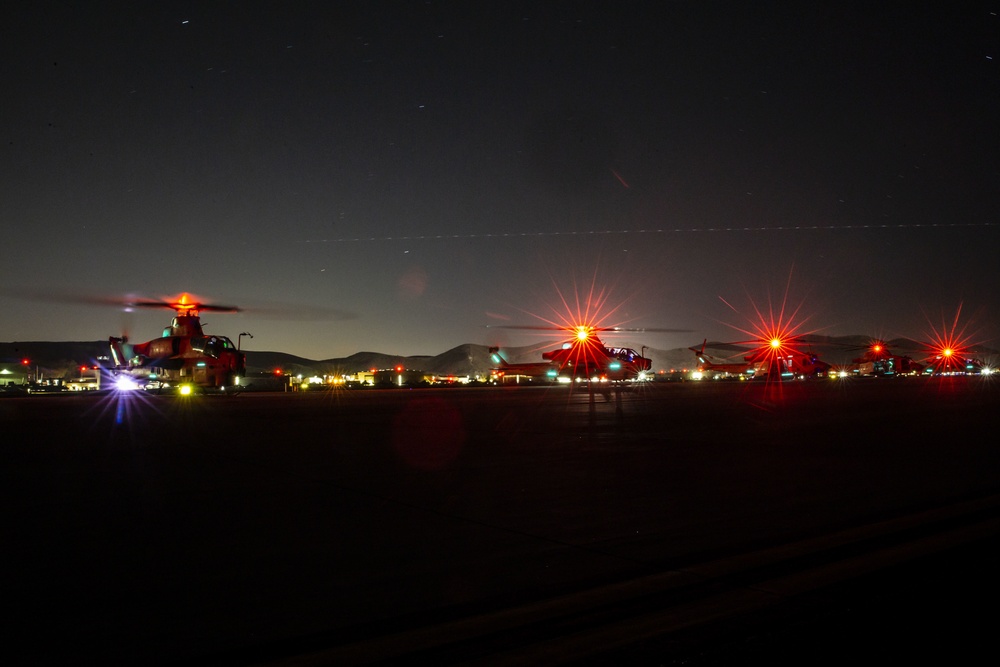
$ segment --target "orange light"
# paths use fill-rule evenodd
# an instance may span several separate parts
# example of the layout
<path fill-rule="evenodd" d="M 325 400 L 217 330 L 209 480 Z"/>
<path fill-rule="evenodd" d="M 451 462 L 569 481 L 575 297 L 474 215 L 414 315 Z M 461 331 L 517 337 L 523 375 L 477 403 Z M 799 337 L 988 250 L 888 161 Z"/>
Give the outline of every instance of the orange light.
<path fill-rule="evenodd" d="M 191 298 L 189 294 L 183 293 L 175 303 L 171 304 L 173 308 L 179 311 L 193 311 L 197 310 L 198 304 L 190 300 Z"/>
<path fill-rule="evenodd" d="M 950 348 L 946 348 L 942 350 L 942 355 L 945 357 L 949 357 L 953 355 L 954 354 L 954 350 Z"/>
<path fill-rule="evenodd" d="M 875 344 L 872 349 L 873 349 L 873 351 L 877 353 L 882 351 L 882 346 L 878 344 Z"/>

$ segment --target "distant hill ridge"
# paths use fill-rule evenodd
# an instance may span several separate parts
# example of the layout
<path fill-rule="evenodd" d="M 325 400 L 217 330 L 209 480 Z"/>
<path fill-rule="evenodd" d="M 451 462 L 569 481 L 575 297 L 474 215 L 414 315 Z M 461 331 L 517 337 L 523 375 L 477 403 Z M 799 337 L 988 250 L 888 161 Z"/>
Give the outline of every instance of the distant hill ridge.
<path fill-rule="evenodd" d="M 463 344 L 437 355 L 418 355 L 408 356 L 362 351 L 346 357 L 314 360 L 282 352 L 246 350 L 248 374 L 270 373 L 277 369 L 293 374 L 349 374 L 372 369 L 386 369 L 401 365 L 408 369 L 441 375 L 468 375 L 485 374 L 495 366 L 486 345 Z M 26 358 L 34 365 L 54 371 L 64 369 L 68 371 L 83 364 L 90 364 L 110 353 L 107 341 L 78 342 L 44 342 L 0 342 L 0 363 L 12 364 Z M 855 335 L 834 337 L 810 336 L 806 345 L 829 363 L 847 363 L 860 355 L 871 340 L 870 336 Z M 688 347 L 665 350 L 646 347 L 643 352 L 652 360 L 654 370 L 677 370 L 695 367 L 695 356 Z M 503 355 L 510 363 L 541 361 L 541 352 L 553 346 L 535 344 L 526 346 L 502 348 Z M 704 352 L 717 359 L 738 358 L 748 347 L 708 340 Z M 897 338 L 885 342 L 894 353 L 908 355 L 918 360 L 925 355 L 923 344 L 906 338 Z M 978 348 L 976 354 L 994 358 L 1000 355 L 996 350 Z"/>
<path fill-rule="evenodd" d="M 386 369 L 401 365 L 410 370 L 421 370 L 429 373 L 462 375 L 488 372 L 494 366 L 489 357 L 489 347 L 481 345 L 464 344 L 438 355 L 415 355 L 407 356 L 363 351 L 341 358 L 314 360 L 283 352 L 245 350 L 248 373 L 272 372 L 277 369 L 294 374 L 342 374 L 374 369 Z M 22 359 L 29 359 L 32 366 L 42 367 L 50 371 L 69 370 L 85 364 L 92 364 L 109 355 L 108 341 L 73 342 L 45 341 L 18 342 L 0 343 L 0 363 L 19 364 Z"/>

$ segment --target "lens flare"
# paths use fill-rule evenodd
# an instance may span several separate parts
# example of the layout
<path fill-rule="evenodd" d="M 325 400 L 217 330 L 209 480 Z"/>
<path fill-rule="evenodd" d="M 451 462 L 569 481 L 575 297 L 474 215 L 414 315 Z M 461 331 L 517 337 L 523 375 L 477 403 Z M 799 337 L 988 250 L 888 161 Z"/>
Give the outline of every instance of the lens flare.
<path fill-rule="evenodd" d="M 498 365 L 494 372 L 495 376 L 544 376 L 547 381 L 560 381 L 565 378 L 572 382 L 613 382 L 638 379 L 651 369 L 651 360 L 633 349 L 622 347 L 607 347 L 600 337 L 603 332 L 622 333 L 627 331 L 660 332 L 681 331 L 670 329 L 629 329 L 609 322 L 619 315 L 626 302 L 611 305 L 609 289 L 597 286 L 596 275 L 586 290 L 574 289 L 571 295 L 565 294 L 553 280 L 558 300 L 555 305 L 548 304 L 551 311 L 547 316 L 523 311 L 543 323 L 529 326 L 497 325 L 492 328 L 532 330 L 544 334 L 550 341 L 539 344 L 534 350 L 542 352 L 543 362 L 511 364 L 498 357 L 495 361 Z M 558 338 L 559 348 L 543 351 L 553 343 L 552 338 Z"/>
<path fill-rule="evenodd" d="M 792 307 L 789 302 L 790 277 L 783 296 L 777 304 L 768 296 L 766 308 L 759 305 L 751 298 L 750 303 L 752 313 L 745 317 L 747 324 L 743 327 L 730 324 L 728 326 L 750 337 L 746 340 L 730 343 L 734 345 L 748 345 L 752 348 L 743 358 L 754 370 L 754 375 L 772 380 L 786 378 L 824 375 L 830 370 L 830 365 L 821 361 L 809 349 L 803 337 L 816 330 L 804 331 L 808 318 L 801 315 L 802 304 Z M 723 302 L 737 314 L 741 312 L 721 296 Z"/>
<path fill-rule="evenodd" d="M 975 332 L 969 332 L 970 322 L 962 322 L 962 304 L 958 305 L 954 316 L 949 323 L 943 318 L 939 328 L 927 318 L 930 329 L 928 333 L 929 342 L 925 343 L 926 365 L 925 373 L 939 375 L 964 374 L 977 374 L 982 373 L 984 366 L 983 362 L 973 356 L 973 339 Z"/>
<path fill-rule="evenodd" d="M 117 378 L 115 382 L 115 387 L 120 391 L 133 391 L 139 388 L 138 384 L 131 376 L 123 375 Z"/>

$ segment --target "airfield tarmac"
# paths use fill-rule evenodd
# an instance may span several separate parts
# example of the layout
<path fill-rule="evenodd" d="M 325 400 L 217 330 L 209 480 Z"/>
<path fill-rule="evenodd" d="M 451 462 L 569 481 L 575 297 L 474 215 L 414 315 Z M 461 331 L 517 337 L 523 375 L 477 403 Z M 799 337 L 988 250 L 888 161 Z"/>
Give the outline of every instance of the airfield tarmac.
<path fill-rule="evenodd" d="M 559 387 L 521 387 L 355 390 L 190 397 L 102 394 L 20 397 L 0 400 L 4 558 L 0 591 L 13 618 L 4 625 L 0 655 L 17 664 L 48 664 L 83 658 L 119 664 L 359 664 L 382 661 L 499 664 L 731 664 L 755 655 L 774 664 L 838 662 L 863 650 L 866 656 L 972 658 L 993 636 L 977 609 L 999 590 L 992 574 L 1000 531 L 1000 454 L 995 435 L 1000 382 L 988 376 L 784 383 L 655 383 L 607 396 Z"/>

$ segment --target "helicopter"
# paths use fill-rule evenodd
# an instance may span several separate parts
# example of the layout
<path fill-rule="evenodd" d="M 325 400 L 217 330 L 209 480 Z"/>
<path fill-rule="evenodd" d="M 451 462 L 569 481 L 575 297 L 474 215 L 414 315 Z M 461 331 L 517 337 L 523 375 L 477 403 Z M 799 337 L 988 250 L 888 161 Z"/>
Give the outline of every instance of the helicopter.
<path fill-rule="evenodd" d="M 550 362 L 540 362 L 510 363 L 502 354 L 499 347 L 489 347 L 490 360 L 496 365 L 491 370 L 491 376 L 494 381 L 504 382 L 508 379 L 519 385 L 522 380 L 529 382 L 538 379 L 545 381 L 555 381 L 558 372 Z"/>
<path fill-rule="evenodd" d="M 113 373 L 118 379 L 118 386 L 124 388 L 140 387 L 149 390 L 166 390 L 177 389 L 184 392 L 192 389 L 223 391 L 239 385 L 240 378 L 245 375 L 245 357 L 227 336 L 204 334 L 199 314 L 204 311 L 234 313 L 240 311 L 238 307 L 200 303 L 184 293 L 175 301 L 139 301 L 128 303 L 129 307 L 173 309 L 175 313 L 170 325 L 163 329 L 162 336 L 143 343 L 130 344 L 127 336 L 109 337 Z"/>
<path fill-rule="evenodd" d="M 544 361 L 515 364 L 507 362 L 500 353 L 498 348 L 490 348 L 491 359 L 496 366 L 492 370 L 492 377 L 499 382 L 507 378 L 539 378 L 552 382 L 615 382 L 644 380 L 651 369 L 652 361 L 630 348 L 608 346 L 598 337 L 598 332 L 655 331 L 677 331 L 670 329 L 630 329 L 582 324 L 580 325 L 547 327 L 533 326 L 512 326 L 503 328 L 564 331 L 569 337 L 559 348 L 541 353 Z"/>
<path fill-rule="evenodd" d="M 942 339 L 927 343 L 915 343 L 923 348 L 925 355 L 919 362 L 906 355 L 900 355 L 890 352 L 887 343 L 881 340 L 874 340 L 864 349 L 863 356 L 853 359 L 854 373 L 864 377 L 881 377 L 927 375 L 971 375 L 989 373 L 989 369 L 980 359 L 973 357 L 971 349 L 960 341 L 953 339 Z"/>
<path fill-rule="evenodd" d="M 923 373 L 929 375 L 973 375 L 986 374 L 990 373 L 983 361 L 970 355 L 970 350 L 963 346 L 954 346 L 945 344 L 935 346 L 927 358 L 927 366 L 923 369 Z"/>
<path fill-rule="evenodd" d="M 916 362 L 909 356 L 892 354 L 886 342 L 877 339 L 871 341 L 861 356 L 852 360 L 855 374 L 864 377 L 887 377 L 920 374 L 924 369 L 924 365 Z"/>
<path fill-rule="evenodd" d="M 765 370 L 762 362 L 751 363 L 747 361 L 718 363 L 711 361 L 712 357 L 705 352 L 708 339 L 704 339 L 701 347 L 689 347 L 688 349 L 694 352 L 699 364 L 698 371 L 702 376 L 707 375 L 727 377 L 732 375 L 742 379 L 751 378 L 758 372 Z"/>
<path fill-rule="evenodd" d="M 699 370 L 703 373 L 708 372 L 737 375 L 752 379 L 783 380 L 811 378 L 827 375 L 831 368 L 830 364 L 819 359 L 817 354 L 800 349 L 801 339 L 796 336 L 784 336 L 773 334 L 759 339 L 718 345 L 756 345 L 743 358 L 743 362 L 735 362 L 718 364 L 708 361 L 709 357 L 704 352 L 707 342 L 707 338 L 700 348 L 691 347 L 699 361 Z"/>
<path fill-rule="evenodd" d="M 960 303 L 950 324 L 943 320 L 940 326 L 936 326 L 927 318 L 931 328 L 929 341 L 923 344 L 925 355 L 924 361 L 927 365 L 922 372 L 926 375 L 972 375 L 991 374 L 993 370 L 980 359 L 973 357 L 973 346 L 971 342 L 971 334 L 968 330 L 969 323 L 961 323 L 962 304 Z"/>

